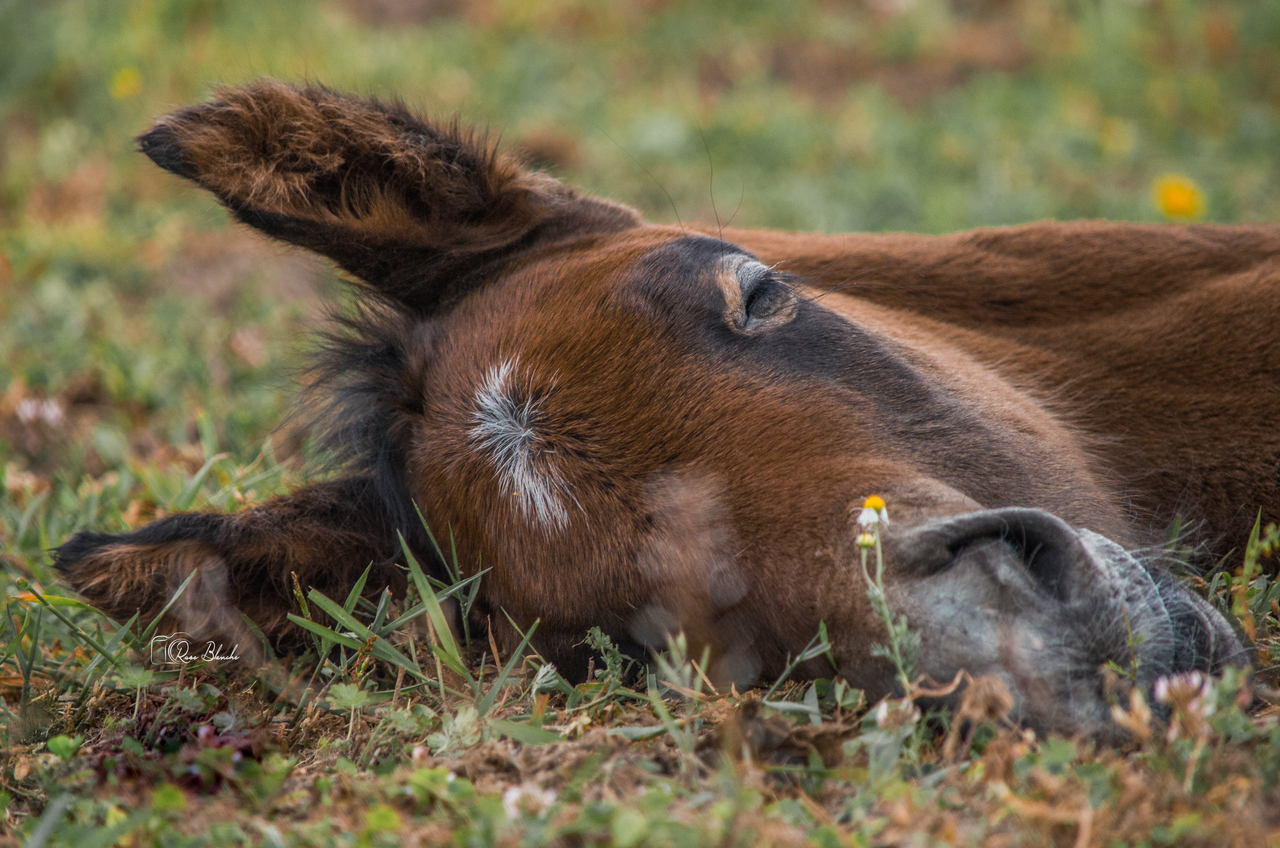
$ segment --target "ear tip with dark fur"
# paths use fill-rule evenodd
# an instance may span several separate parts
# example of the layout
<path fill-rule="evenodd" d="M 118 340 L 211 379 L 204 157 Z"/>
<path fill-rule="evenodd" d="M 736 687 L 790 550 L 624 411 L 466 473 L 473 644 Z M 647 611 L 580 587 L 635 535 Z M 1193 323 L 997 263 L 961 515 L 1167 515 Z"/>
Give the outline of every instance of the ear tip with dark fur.
<path fill-rule="evenodd" d="M 178 134 L 173 127 L 165 123 L 158 123 L 151 129 L 137 138 L 138 150 L 146 155 L 157 165 L 167 171 L 188 179 L 195 179 L 197 171 L 186 156 L 178 139 Z"/>
<path fill-rule="evenodd" d="M 65 576 L 72 568 L 88 557 L 117 540 L 115 536 L 105 533 L 81 532 L 76 534 L 52 551 L 55 568 Z"/>

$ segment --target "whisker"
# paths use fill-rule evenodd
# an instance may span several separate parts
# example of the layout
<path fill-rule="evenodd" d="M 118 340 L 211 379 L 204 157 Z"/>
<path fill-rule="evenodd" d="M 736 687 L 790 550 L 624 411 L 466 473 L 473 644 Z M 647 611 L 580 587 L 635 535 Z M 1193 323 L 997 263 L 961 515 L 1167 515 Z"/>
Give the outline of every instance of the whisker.
<path fill-rule="evenodd" d="M 700 123 L 696 124 L 708 159 L 709 171 L 709 190 L 710 200 L 716 220 L 717 226 L 717 237 L 723 239 L 723 225 L 721 224 L 714 196 L 714 165 L 712 155 L 704 133 Z"/>
<path fill-rule="evenodd" d="M 594 125 L 603 135 L 629 158 L 656 184 L 666 197 L 671 206 L 676 217 L 677 223 L 681 230 L 687 230 L 679 214 L 675 201 L 660 181 L 644 166 L 642 162 L 608 134 L 601 125 Z"/>

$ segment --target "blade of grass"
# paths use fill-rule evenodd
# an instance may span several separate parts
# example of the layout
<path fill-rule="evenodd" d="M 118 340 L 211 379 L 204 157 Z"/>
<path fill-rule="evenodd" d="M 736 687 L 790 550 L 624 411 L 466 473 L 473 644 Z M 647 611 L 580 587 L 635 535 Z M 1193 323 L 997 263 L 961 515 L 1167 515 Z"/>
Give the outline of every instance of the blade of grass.
<path fill-rule="evenodd" d="M 48 804 L 26 842 L 24 848 L 42 848 L 48 841 L 62 822 L 62 817 L 73 803 L 74 797 L 70 792 L 61 795 Z"/>
<path fill-rule="evenodd" d="M 538 745 L 558 743 L 565 740 L 557 733 L 517 722 L 497 719 L 493 719 L 488 722 L 488 726 L 498 734 L 515 740 L 527 745 Z"/>
<path fill-rule="evenodd" d="M 691 757 L 694 750 L 692 742 L 687 731 L 680 727 L 667 708 L 656 687 L 649 687 L 648 692 L 649 700 L 663 727 L 684 754 Z"/>
<path fill-rule="evenodd" d="M 403 536 L 398 534 L 401 546 L 406 558 L 412 579 L 423 603 L 426 605 L 428 615 L 440 644 L 442 661 L 457 673 L 470 678 L 461 657 L 459 649 L 437 597 L 427 581 L 426 576 Z"/>
<path fill-rule="evenodd" d="M 370 563 L 350 591 L 347 598 L 342 607 L 342 608 L 348 615 L 354 610 L 355 606 L 362 594 L 373 564 Z"/>
<path fill-rule="evenodd" d="M 429 526 L 418 505 L 415 500 L 414 505 L 415 511 L 419 518 L 423 528 L 427 535 L 441 562 L 445 564 L 446 568 L 448 567 L 447 561 L 439 544 Z"/>
<path fill-rule="evenodd" d="M 523 660 L 523 653 L 538 625 L 540 620 L 535 620 L 525 634 L 518 648 L 511 655 L 489 689 L 476 705 L 478 714 L 482 717 L 491 709 L 498 694 L 505 684 L 506 680 L 518 662 Z"/>
<path fill-rule="evenodd" d="M 791 675 L 801 662 L 821 656 L 829 651 L 831 646 L 825 642 L 820 642 L 821 635 L 817 634 L 800 654 L 794 660 L 790 660 L 782 673 L 765 694 L 761 700 L 769 700 L 777 690 Z"/>
<path fill-rule="evenodd" d="M 145 629 L 139 638 L 139 643 L 148 643 L 164 616 L 186 590 L 199 571 L 198 567 L 191 572 Z"/>
<path fill-rule="evenodd" d="M 118 664 L 116 659 L 108 652 L 106 647 L 92 637 L 65 615 L 52 603 L 44 596 L 33 588 L 29 588 L 29 592 L 38 599 L 41 604 L 70 629 L 71 633 L 101 655 L 106 656 L 113 665 Z M 58 599 L 68 601 L 68 605 L 74 605 L 92 610 L 93 608 L 80 602 L 76 602 L 69 599 Z"/>
<path fill-rule="evenodd" d="M 328 641 L 352 649 L 357 650 L 362 647 L 364 643 L 356 639 L 340 634 L 329 628 L 315 622 L 300 617 L 290 612 L 287 618 L 294 624 L 304 629 L 321 636 Z"/>
<path fill-rule="evenodd" d="M 421 669 L 407 657 L 356 619 L 347 611 L 314 588 L 308 595 L 310 601 L 329 615 L 340 625 L 361 637 L 360 647 L 372 639 L 372 652 L 375 657 L 398 667 L 405 668 L 409 673 L 424 679 Z"/>
<path fill-rule="evenodd" d="M 381 628 L 388 611 L 391 598 L 391 593 L 390 588 L 386 588 L 380 598 L 371 623 L 369 627 L 370 630 L 381 635 Z"/>
<path fill-rule="evenodd" d="M 655 738 L 669 731 L 666 725 L 661 725 L 647 727 L 639 726 L 626 726 L 611 728 L 606 731 L 607 735 L 620 736 L 630 741 L 641 741 Z"/>
<path fill-rule="evenodd" d="M 34 498 L 24 511 L 18 522 L 11 540 L 10 548 L 12 552 L 18 553 L 23 539 L 31 521 L 37 510 L 41 508 L 47 500 L 50 493 L 46 491 L 41 493 Z"/>
<path fill-rule="evenodd" d="M 821 714 L 816 706 L 806 702 L 776 701 L 762 700 L 760 704 L 783 713 L 802 715 L 821 721 Z"/>
<path fill-rule="evenodd" d="M 226 453 L 221 453 L 210 457 L 193 477 L 189 480 L 180 493 L 170 505 L 173 511 L 185 511 L 190 509 L 205 479 L 216 464 L 230 456 Z"/>
<path fill-rule="evenodd" d="M 23 601 L 38 600 L 48 607 L 69 607 L 88 611 L 97 612 L 95 608 L 77 599 L 51 595 L 41 595 L 33 589 L 22 595 L 16 596 L 16 600 Z"/>
<path fill-rule="evenodd" d="M 406 624 L 418 618 L 427 612 L 426 604 L 420 602 L 407 610 L 394 620 L 386 624 L 378 631 L 380 635 L 385 636 L 397 631 Z"/>
<path fill-rule="evenodd" d="M 17 655 L 23 678 L 20 701 L 24 709 L 30 698 L 31 678 L 35 662 L 35 656 L 39 648 L 39 632 L 41 628 L 42 619 L 41 608 L 36 608 L 33 614 L 27 616 L 22 629 L 18 636 L 19 642 L 26 632 L 30 622 L 34 619 L 33 630 L 30 634 L 30 650 L 25 656 L 20 650 Z"/>
<path fill-rule="evenodd" d="M 490 569 L 479 568 L 480 563 L 477 559 L 477 573 L 472 577 L 456 585 L 461 586 L 467 583 L 471 583 L 466 602 L 463 611 L 464 621 L 468 621 L 471 611 L 478 596 L 478 592 L 480 587 L 479 580 L 480 576 Z"/>
<path fill-rule="evenodd" d="M 127 622 L 121 625 L 103 645 L 104 650 L 97 654 L 84 669 L 86 676 L 86 686 L 91 680 L 89 675 L 104 659 L 114 666 L 118 666 L 122 656 L 128 650 L 129 646 L 120 647 L 140 617 L 136 612 Z"/>
<path fill-rule="evenodd" d="M 412 606 L 393 621 L 382 626 L 377 632 L 384 637 L 398 630 L 405 624 L 419 617 L 427 612 L 427 605 L 421 602 Z M 475 595 L 478 589 L 480 577 L 490 569 L 485 569 L 458 583 L 435 593 L 436 601 L 442 601 L 459 594 L 463 588 L 472 587 L 471 598 Z M 468 601 L 467 610 L 471 604 Z"/>

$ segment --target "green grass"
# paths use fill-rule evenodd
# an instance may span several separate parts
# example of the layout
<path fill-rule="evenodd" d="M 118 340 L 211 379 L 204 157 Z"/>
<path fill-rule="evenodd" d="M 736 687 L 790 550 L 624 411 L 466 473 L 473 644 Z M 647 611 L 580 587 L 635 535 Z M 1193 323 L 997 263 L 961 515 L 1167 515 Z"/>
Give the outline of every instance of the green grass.
<path fill-rule="evenodd" d="M 494 657 L 488 644 L 450 643 L 436 596 L 449 588 L 416 582 L 409 599 L 372 606 L 351 597 L 307 601 L 344 624 L 315 638 L 346 646 L 329 658 L 249 673 L 194 666 L 181 673 L 146 667 L 147 643 L 86 608 L 31 598 L 60 596 L 47 550 L 79 529 L 119 531 L 180 508 L 234 510 L 306 480 L 307 437 L 282 426 L 322 299 L 342 296 L 333 270 L 231 228 L 212 200 L 151 166 L 130 141 L 156 115 L 207 97 L 211 85 L 273 75 L 404 99 L 422 111 L 486 123 L 572 184 L 639 207 L 649 218 L 830 231 L 897 229 L 936 232 L 1049 217 L 1166 220 L 1155 190 L 1169 174 L 1192 182 L 1192 217 L 1215 222 L 1280 221 L 1280 5 L 1107 0 L 882 4 L 474 0 L 459 14 L 391 27 L 360 16 L 378 3 L 221 0 L 0 2 L 0 604 L 0 809 L 0 845 L 373 845 L 406 843 L 619 845 L 979 843 L 998 838 L 1024 844 L 1120 844 L 1259 844 L 1278 839 L 1280 744 L 1277 709 L 1248 702 L 1251 682 L 1233 676 L 1206 693 L 1176 692 L 1175 735 L 1146 721 L 1141 703 L 1117 700 L 1138 741 L 1121 752 L 989 726 L 963 739 L 944 716 L 919 717 L 907 707 L 875 711 L 839 679 L 745 694 L 713 692 L 679 643 L 649 672 L 630 668 L 601 641 L 606 667 L 589 683 L 572 687 L 547 665 Z M 1259 680 L 1274 687 L 1280 652 L 1275 530 L 1259 536 L 1205 591 L 1260 638 Z M 773 739 L 741 758 L 743 737 Z"/>

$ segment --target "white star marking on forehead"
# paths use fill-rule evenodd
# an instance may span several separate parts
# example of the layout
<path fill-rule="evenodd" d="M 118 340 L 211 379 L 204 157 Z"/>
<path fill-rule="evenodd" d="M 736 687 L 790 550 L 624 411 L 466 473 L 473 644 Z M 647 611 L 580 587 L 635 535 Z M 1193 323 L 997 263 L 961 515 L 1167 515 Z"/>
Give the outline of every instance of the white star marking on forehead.
<path fill-rule="evenodd" d="M 514 384 L 518 375 L 518 359 L 509 359 L 489 369 L 475 396 L 474 425 L 469 434 L 477 449 L 487 454 L 495 467 L 504 490 L 514 494 L 524 518 L 535 522 L 547 530 L 562 530 L 568 523 L 568 514 L 560 496 L 568 494 L 567 487 L 549 462 L 543 461 L 541 470 L 535 467 L 535 461 L 539 456 L 537 444 L 540 437 L 536 427 L 540 410 L 537 402 L 531 397 L 522 398 Z"/>

